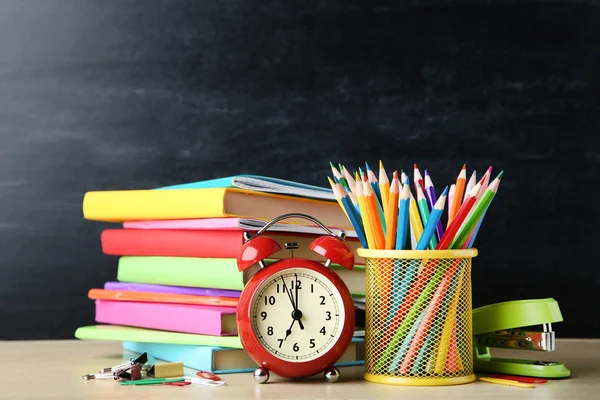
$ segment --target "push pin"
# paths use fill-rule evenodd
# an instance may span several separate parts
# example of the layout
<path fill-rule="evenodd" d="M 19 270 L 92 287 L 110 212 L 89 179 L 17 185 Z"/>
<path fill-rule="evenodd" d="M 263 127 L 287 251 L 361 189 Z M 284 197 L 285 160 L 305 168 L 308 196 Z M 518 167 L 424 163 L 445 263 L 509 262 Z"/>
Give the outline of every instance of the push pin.
<path fill-rule="evenodd" d="M 130 358 L 130 361 L 114 366 L 113 367 L 100 369 L 100 374 L 124 370 L 131 368 L 134 364 L 145 364 L 148 360 L 148 356 L 146 352 L 141 354 L 136 358 Z"/>

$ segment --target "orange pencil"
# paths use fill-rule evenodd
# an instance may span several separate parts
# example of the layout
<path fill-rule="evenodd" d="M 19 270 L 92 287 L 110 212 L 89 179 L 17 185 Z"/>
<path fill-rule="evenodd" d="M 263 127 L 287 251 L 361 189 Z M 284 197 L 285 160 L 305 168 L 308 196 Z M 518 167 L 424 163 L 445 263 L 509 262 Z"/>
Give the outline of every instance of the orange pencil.
<path fill-rule="evenodd" d="M 398 208 L 400 188 L 400 183 L 398 177 L 398 172 L 394 171 L 392 182 L 389 194 L 389 201 L 386 210 L 386 225 L 387 227 L 385 239 L 385 249 L 391 250 L 395 249 L 396 235 L 396 230 L 398 218 Z"/>
<path fill-rule="evenodd" d="M 363 180 L 363 191 L 366 204 L 369 215 L 369 219 L 371 223 L 376 246 L 376 249 L 385 249 L 385 238 L 383 232 L 382 226 L 380 221 L 379 214 L 377 207 L 377 200 L 373 191 L 371 184 L 367 181 Z"/>
<path fill-rule="evenodd" d="M 464 164 L 458 176 L 456 181 L 455 192 L 452 205 L 449 211 L 448 226 L 456 215 L 462 203 L 465 190 L 466 182 L 466 164 Z"/>

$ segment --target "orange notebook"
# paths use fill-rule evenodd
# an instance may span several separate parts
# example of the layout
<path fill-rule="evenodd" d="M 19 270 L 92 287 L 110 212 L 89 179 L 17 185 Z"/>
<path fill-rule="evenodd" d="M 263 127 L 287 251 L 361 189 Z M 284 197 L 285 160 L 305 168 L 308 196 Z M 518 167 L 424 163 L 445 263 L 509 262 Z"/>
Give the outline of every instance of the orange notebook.
<path fill-rule="evenodd" d="M 238 298 L 229 297 L 207 296 L 188 295 L 168 293 L 142 292 L 119 290 L 108 290 L 93 288 L 88 293 L 88 298 L 95 300 L 103 300 L 126 301 L 137 302 L 160 303 L 168 303 L 215 306 L 232 307 L 237 307 L 238 302 Z"/>
<path fill-rule="evenodd" d="M 349 230 L 354 229 L 337 202 L 274 194 L 231 188 L 209 188 L 203 189 L 126 190 L 112 191 L 94 191 L 86 193 L 83 200 L 83 214 L 85 219 L 109 222 L 121 222 L 128 221 L 228 217 L 242 217 L 269 220 L 286 213 L 303 213 L 313 216 L 327 226 L 333 226 Z M 301 219 L 291 219 L 286 222 L 304 225 L 311 222 Z"/>

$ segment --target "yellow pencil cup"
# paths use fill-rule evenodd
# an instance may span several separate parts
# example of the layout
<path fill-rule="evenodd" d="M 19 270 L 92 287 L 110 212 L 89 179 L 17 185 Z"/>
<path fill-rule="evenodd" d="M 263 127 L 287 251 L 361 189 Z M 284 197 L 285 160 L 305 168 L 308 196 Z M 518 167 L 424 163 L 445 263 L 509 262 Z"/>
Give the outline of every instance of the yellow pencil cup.
<path fill-rule="evenodd" d="M 447 250 L 371 250 L 357 249 L 358 256 L 364 257 L 366 266 L 366 306 L 365 367 L 364 378 L 368 381 L 395 385 L 426 386 L 457 385 L 474 381 L 472 346 L 472 320 L 471 265 L 472 258 L 477 256 L 477 249 Z"/>

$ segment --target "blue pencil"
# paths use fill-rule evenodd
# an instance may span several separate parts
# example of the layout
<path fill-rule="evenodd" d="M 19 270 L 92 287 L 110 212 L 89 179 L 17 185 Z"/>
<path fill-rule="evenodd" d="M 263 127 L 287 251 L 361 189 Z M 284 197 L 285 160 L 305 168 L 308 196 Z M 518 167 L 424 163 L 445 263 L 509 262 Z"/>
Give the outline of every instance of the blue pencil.
<path fill-rule="evenodd" d="M 429 175 L 427 170 L 425 170 L 425 194 L 428 201 L 430 207 L 433 208 L 436 202 L 436 196 L 434 187 L 430 176 Z M 444 230 L 443 229 L 443 225 L 440 219 L 436 228 L 436 236 L 439 241 L 443 235 Z"/>
<path fill-rule="evenodd" d="M 408 236 L 409 211 L 410 193 L 410 189 L 407 182 L 405 183 L 402 188 L 399 205 L 398 223 L 397 228 L 396 239 L 396 243 L 395 250 L 401 250 L 405 249 Z"/>
<path fill-rule="evenodd" d="M 439 221 L 443 213 L 445 205 L 445 201 L 448 191 L 448 187 L 446 187 L 439 199 L 436 201 L 420 239 L 416 246 L 416 250 L 425 250 L 436 230 Z"/>
<path fill-rule="evenodd" d="M 333 183 L 332 188 L 335 196 L 340 199 L 347 213 L 349 219 L 359 239 L 363 248 L 367 249 L 368 246 L 364 230 L 361 216 L 356 213 L 353 205 L 349 198 L 348 194 L 340 183 Z"/>
<path fill-rule="evenodd" d="M 367 176 L 368 180 L 371 185 L 376 196 L 380 204 L 382 201 L 381 194 L 377 178 L 376 176 L 367 162 L 365 162 Z"/>

